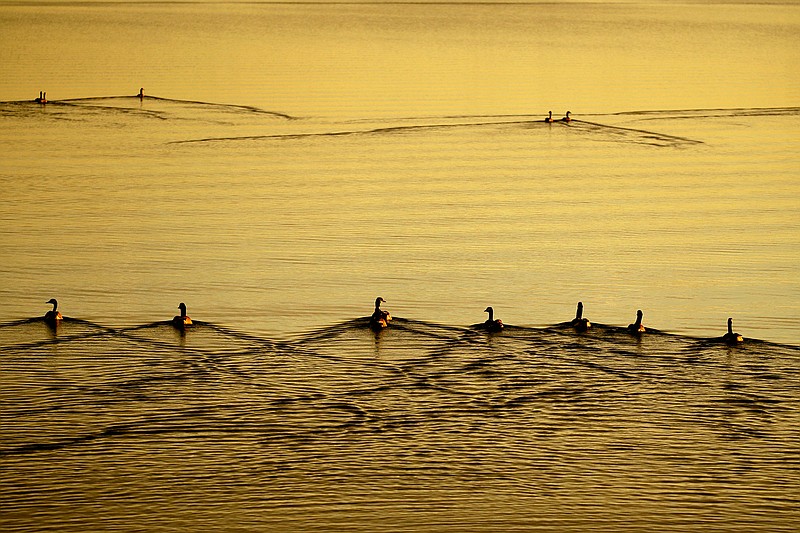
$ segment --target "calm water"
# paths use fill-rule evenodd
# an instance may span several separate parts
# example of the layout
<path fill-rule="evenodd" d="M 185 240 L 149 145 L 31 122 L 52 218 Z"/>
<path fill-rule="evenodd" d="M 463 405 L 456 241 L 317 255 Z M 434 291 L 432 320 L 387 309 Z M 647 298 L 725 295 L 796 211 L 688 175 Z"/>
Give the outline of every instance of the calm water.
<path fill-rule="evenodd" d="M 800 336 L 800 46 L 800 9 L 797 5 L 541 4 L 513 5 L 348 5 L 21 3 L 0 3 L 0 400 L 2 404 L 0 519 L 4 530 L 358 530 L 508 531 L 519 530 L 791 530 L 799 518 Z M 378 336 L 363 326 L 378 294 L 397 320 Z M 489 304 L 510 328 L 492 337 L 469 330 Z M 581 299 L 596 328 L 583 336 L 562 325 Z M 181 336 L 166 323 L 183 300 L 198 325 Z M 68 319 L 54 332 L 39 319 L 53 296 Z M 733 349 L 717 342 L 730 315 L 747 342 Z M 636 339 L 620 328 L 634 319 L 640 308 L 650 332 Z M 550 109 L 557 118 L 572 110 L 570 124 L 541 122 Z M 48 105 L 31 102 L 44 89 Z"/>

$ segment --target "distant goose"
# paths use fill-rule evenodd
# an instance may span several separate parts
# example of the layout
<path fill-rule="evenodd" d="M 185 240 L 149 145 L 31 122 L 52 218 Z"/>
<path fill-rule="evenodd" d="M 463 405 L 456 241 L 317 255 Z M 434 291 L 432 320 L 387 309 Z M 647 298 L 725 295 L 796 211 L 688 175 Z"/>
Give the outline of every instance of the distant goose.
<path fill-rule="evenodd" d="M 48 324 L 52 326 L 56 326 L 63 318 L 61 314 L 57 309 L 58 303 L 56 299 L 51 299 L 45 303 L 53 304 L 53 310 L 47 311 L 44 317 L 44 321 Z"/>
<path fill-rule="evenodd" d="M 642 323 L 643 313 L 641 310 L 637 310 L 637 318 L 634 324 L 628 324 L 627 328 L 628 332 L 633 333 L 642 333 L 646 331 L 646 329 Z"/>
<path fill-rule="evenodd" d="M 728 318 L 727 324 L 728 328 L 728 332 L 722 337 L 724 342 L 732 345 L 743 342 L 743 337 L 739 334 L 733 332 L 732 327 L 732 318 Z"/>
<path fill-rule="evenodd" d="M 141 99 L 143 99 L 144 96 L 143 91 L 145 89 L 141 88 L 138 94 L 138 98 Z"/>
<path fill-rule="evenodd" d="M 186 306 L 184 303 L 180 303 L 178 307 L 182 313 L 178 316 L 174 316 L 172 320 L 172 324 L 177 328 L 182 329 L 187 326 L 192 325 L 192 321 L 190 317 L 186 313 Z"/>
<path fill-rule="evenodd" d="M 40 103 L 43 104 L 47 103 L 46 94 L 46 92 L 41 92 L 40 90 L 40 94 L 39 97 L 34 100 L 36 103 Z"/>
<path fill-rule="evenodd" d="M 549 111 L 549 115 L 544 120 L 544 122 L 548 123 L 552 123 L 553 121 L 552 115 L 552 111 Z"/>
<path fill-rule="evenodd" d="M 490 306 L 483 311 L 488 313 L 488 319 L 482 324 L 483 328 L 490 332 L 497 332 L 501 331 L 504 327 L 502 320 L 498 319 L 494 319 L 493 312 L 493 308 Z"/>
<path fill-rule="evenodd" d="M 382 297 L 377 297 L 375 301 L 375 309 L 373 313 L 370 317 L 370 322 L 369 324 L 371 329 L 378 331 L 387 327 L 392 318 L 388 311 L 382 310 L 380 308 L 381 303 L 387 303 Z"/>
<path fill-rule="evenodd" d="M 570 111 L 567 111 L 565 117 L 564 117 L 560 120 L 564 122 L 569 122 L 573 119 L 570 118 Z"/>
<path fill-rule="evenodd" d="M 576 317 L 572 320 L 571 325 L 579 332 L 584 332 L 588 330 L 591 326 L 590 321 L 586 318 L 582 318 L 583 310 L 583 306 L 582 302 L 578 302 L 577 307 Z"/>

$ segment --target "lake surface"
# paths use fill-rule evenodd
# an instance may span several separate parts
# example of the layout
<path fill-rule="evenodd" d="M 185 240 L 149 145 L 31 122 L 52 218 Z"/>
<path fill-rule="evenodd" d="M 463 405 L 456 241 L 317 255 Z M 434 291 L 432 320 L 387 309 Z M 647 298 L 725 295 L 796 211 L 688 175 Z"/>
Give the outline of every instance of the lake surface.
<path fill-rule="evenodd" d="M 800 162 L 800 7 L 796 4 L 459 4 L 35 3 L 0 3 L 0 398 L 2 409 L 0 513 L 4 530 L 114 530 L 369 531 L 692 530 L 791 530 L 800 518 L 800 399 Z M 376 335 L 365 326 L 377 295 L 396 318 L 389 329 Z M 492 336 L 468 327 L 485 319 L 487 305 L 510 327 Z M 168 324 L 183 301 L 197 325 L 181 335 Z M 580 300 L 595 326 L 584 335 L 567 326 Z M 67 320 L 53 330 L 40 320 L 54 296 Z M 719 341 L 729 316 L 746 342 L 732 348 Z M 648 333 L 633 337 L 624 330 L 642 308 Z M 572 122 L 543 123 L 549 110 L 558 119 L 571 110 Z M 32 101 L 47 90 L 47 105 Z"/>

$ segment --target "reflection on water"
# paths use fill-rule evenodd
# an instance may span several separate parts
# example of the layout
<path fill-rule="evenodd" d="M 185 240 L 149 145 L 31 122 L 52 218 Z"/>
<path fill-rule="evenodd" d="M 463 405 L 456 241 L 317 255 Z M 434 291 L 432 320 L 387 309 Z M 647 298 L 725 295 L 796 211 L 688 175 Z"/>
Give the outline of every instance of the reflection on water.
<path fill-rule="evenodd" d="M 733 349 L 716 339 L 686 338 L 653 331 L 634 337 L 623 329 L 596 324 L 584 335 L 567 326 L 532 329 L 511 326 L 494 335 L 463 328 L 396 318 L 389 329 L 374 334 L 364 317 L 280 342 L 201 322 L 182 335 L 166 321 L 118 330 L 68 318 L 52 337 L 39 319 L 0 326 L 4 431 L 0 443 L 3 476 L 4 527 L 14 530 L 58 528 L 63 531 L 126 529 L 134 519 L 138 527 L 214 529 L 234 523 L 241 529 L 356 530 L 392 529 L 481 530 L 582 529 L 591 523 L 606 529 L 740 530 L 745 524 L 767 530 L 790 527 L 796 509 L 800 472 L 791 458 L 797 453 L 800 373 L 797 348 L 750 340 Z"/>
<path fill-rule="evenodd" d="M 356 5 L 17 2 L 0 5 L 0 396 L 2 403 L 0 521 L 8 531 L 199 530 L 285 531 L 790 530 L 798 517 L 798 340 L 800 336 L 800 184 L 798 177 L 800 13 L 796 5 L 545 4 L 501 5 Z M 364 326 L 378 294 L 396 319 L 378 336 Z M 508 327 L 491 337 L 462 326 L 482 321 L 489 305 Z M 183 333 L 169 325 L 178 302 L 186 302 L 196 325 Z M 580 300 L 594 327 L 583 335 L 566 326 Z M 51 297 L 67 317 L 55 330 L 40 320 Z M 729 316 L 746 341 L 731 348 L 720 341 Z M 633 338 L 624 328 L 642 308 L 647 334 Z M 572 122 L 542 122 L 550 109 L 556 118 L 571 110 Z M 43 89 L 49 94 L 46 106 L 31 101 Z"/>
<path fill-rule="evenodd" d="M 794 153 L 800 108 L 630 112 L 576 117 L 572 122 L 547 124 L 538 116 L 471 116 L 337 121 L 298 117 L 245 105 L 208 104 L 148 96 L 86 99 L 48 103 L 13 102 L 0 105 L 6 123 L 22 134 L 12 137 L 4 188 L 17 202 L 3 204 L 0 214 L 13 230 L 1 235 L 9 255 L 0 313 L 10 319 L 28 315 L 42 301 L 56 294 L 69 314 L 116 325 L 149 320 L 171 311 L 177 301 L 187 301 L 197 316 L 269 335 L 292 334 L 357 315 L 380 293 L 404 316 L 456 324 L 472 324 L 489 303 L 514 324 L 542 325 L 570 316 L 573 301 L 585 300 L 594 320 L 625 325 L 638 307 L 661 329 L 704 336 L 717 335 L 733 315 L 746 336 L 796 344 L 800 331 L 797 278 L 800 187 Z"/>

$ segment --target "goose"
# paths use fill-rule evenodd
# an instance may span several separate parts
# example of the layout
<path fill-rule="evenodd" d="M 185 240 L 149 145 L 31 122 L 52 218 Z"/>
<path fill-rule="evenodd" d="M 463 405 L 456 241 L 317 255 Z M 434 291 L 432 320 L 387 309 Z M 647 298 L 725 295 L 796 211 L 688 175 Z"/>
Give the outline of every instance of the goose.
<path fill-rule="evenodd" d="M 552 111 L 549 111 L 549 115 L 544 120 L 544 122 L 548 123 L 552 123 L 553 121 L 552 115 Z"/>
<path fill-rule="evenodd" d="M 382 297 L 377 297 L 375 301 L 375 309 L 372 315 L 371 314 L 369 324 L 371 329 L 376 330 L 380 330 L 388 327 L 388 322 L 391 322 L 392 318 L 389 312 L 381 309 L 380 308 L 381 303 L 387 303 Z"/>
<path fill-rule="evenodd" d="M 726 334 L 722 337 L 723 341 L 729 344 L 734 345 L 743 342 L 743 337 L 739 334 L 733 332 L 732 327 L 732 318 L 728 318 L 727 324 L 728 330 Z"/>
<path fill-rule="evenodd" d="M 51 299 L 45 303 L 53 304 L 53 310 L 47 311 L 44 317 L 44 321 L 48 324 L 52 326 L 58 325 L 63 318 L 61 312 L 57 311 L 57 307 L 58 303 L 56 299 Z"/>
<path fill-rule="evenodd" d="M 590 321 L 586 318 L 582 318 L 583 310 L 583 306 L 582 302 L 578 302 L 577 307 L 576 317 L 571 321 L 571 325 L 579 332 L 584 332 L 588 330 L 591 326 Z"/>
<path fill-rule="evenodd" d="M 186 306 L 184 303 L 180 303 L 178 307 L 182 313 L 178 316 L 174 316 L 172 320 L 172 324 L 177 328 L 182 329 L 187 326 L 192 325 L 192 321 L 190 317 L 186 315 Z"/>
<path fill-rule="evenodd" d="M 564 117 L 560 120 L 564 122 L 569 122 L 573 119 L 570 118 L 570 111 L 567 111 L 565 117 Z"/>
<path fill-rule="evenodd" d="M 501 331 L 504 327 L 502 320 L 498 319 L 494 319 L 493 312 L 493 308 L 490 306 L 483 311 L 489 314 L 488 318 L 482 325 L 483 328 L 490 332 L 497 332 Z"/>
<path fill-rule="evenodd" d="M 628 324 L 627 328 L 628 332 L 635 334 L 645 332 L 646 330 L 642 323 L 643 313 L 641 310 L 637 310 L 637 318 L 634 324 Z"/>
<path fill-rule="evenodd" d="M 144 89 L 142 88 L 140 88 L 140 90 L 137 96 L 140 100 L 143 99 L 144 95 L 143 93 Z"/>

